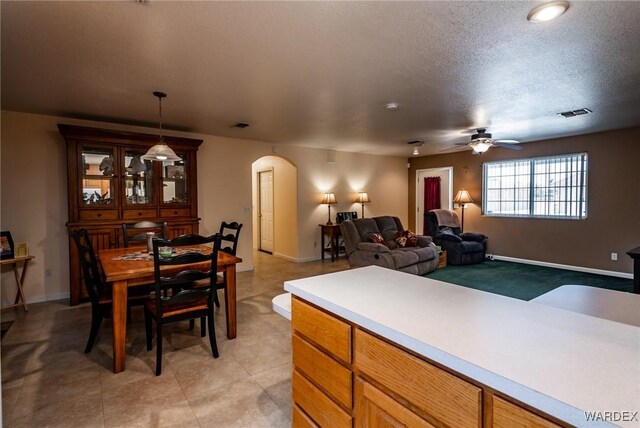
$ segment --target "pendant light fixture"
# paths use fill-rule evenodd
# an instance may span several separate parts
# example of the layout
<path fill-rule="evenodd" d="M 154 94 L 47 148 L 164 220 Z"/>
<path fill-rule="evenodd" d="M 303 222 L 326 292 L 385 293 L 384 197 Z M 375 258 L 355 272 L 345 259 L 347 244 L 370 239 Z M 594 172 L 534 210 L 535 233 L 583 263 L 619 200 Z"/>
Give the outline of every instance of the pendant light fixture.
<path fill-rule="evenodd" d="M 163 161 L 177 161 L 181 160 L 169 146 L 165 144 L 162 132 L 162 98 L 166 97 L 167 93 L 156 91 L 152 94 L 157 97 L 159 101 L 159 143 L 150 148 L 146 154 L 140 157 L 142 160 Z"/>

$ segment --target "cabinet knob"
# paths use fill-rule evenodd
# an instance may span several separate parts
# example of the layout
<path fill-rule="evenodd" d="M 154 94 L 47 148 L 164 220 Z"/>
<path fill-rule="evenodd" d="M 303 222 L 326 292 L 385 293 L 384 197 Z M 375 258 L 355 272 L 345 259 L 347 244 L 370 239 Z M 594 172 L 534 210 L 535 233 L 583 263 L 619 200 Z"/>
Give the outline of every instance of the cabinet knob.
<path fill-rule="evenodd" d="M 174 211 L 174 215 L 177 215 L 179 213 L 176 211 Z"/>
<path fill-rule="evenodd" d="M 142 216 L 142 212 L 138 212 L 138 216 Z"/>
<path fill-rule="evenodd" d="M 101 217 L 102 215 L 103 214 L 99 213 L 98 212 L 97 217 Z"/>

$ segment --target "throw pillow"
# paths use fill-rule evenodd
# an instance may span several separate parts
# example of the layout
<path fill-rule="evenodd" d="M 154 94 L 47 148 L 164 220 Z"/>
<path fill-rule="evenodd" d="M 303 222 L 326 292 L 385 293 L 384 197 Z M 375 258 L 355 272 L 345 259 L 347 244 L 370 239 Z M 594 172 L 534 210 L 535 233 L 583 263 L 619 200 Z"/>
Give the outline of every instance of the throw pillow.
<path fill-rule="evenodd" d="M 387 244 L 381 234 L 375 233 L 373 233 L 370 238 L 372 242 L 379 244 L 383 244 L 383 245 L 387 246 Z"/>
<path fill-rule="evenodd" d="M 410 247 L 417 246 L 417 238 L 415 234 L 409 230 L 405 230 L 405 231 L 397 233 L 395 239 L 396 244 L 400 247 Z"/>

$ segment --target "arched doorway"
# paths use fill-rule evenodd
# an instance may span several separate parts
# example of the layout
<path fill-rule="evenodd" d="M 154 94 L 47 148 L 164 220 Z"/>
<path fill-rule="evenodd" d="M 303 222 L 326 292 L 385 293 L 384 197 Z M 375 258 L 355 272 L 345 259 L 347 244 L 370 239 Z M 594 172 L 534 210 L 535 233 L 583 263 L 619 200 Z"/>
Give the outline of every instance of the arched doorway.
<path fill-rule="evenodd" d="M 253 234 L 253 249 L 264 251 L 291 260 L 297 261 L 298 256 L 297 233 L 297 167 L 289 160 L 282 157 L 269 155 L 260 158 L 252 163 Z"/>

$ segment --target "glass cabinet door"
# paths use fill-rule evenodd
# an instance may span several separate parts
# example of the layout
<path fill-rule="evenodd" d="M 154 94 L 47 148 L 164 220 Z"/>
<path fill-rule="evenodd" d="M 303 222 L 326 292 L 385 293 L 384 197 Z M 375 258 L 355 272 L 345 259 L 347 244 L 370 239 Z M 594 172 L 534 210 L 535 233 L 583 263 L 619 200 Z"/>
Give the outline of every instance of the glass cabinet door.
<path fill-rule="evenodd" d="M 125 149 L 123 158 L 124 162 L 122 166 L 124 173 L 124 205 L 127 206 L 153 203 L 154 188 L 153 181 L 153 162 L 149 160 L 143 161 L 140 157 L 146 152 L 133 149 Z"/>
<path fill-rule="evenodd" d="M 183 154 L 176 154 L 182 159 L 178 161 L 163 161 L 163 166 L 162 170 L 163 178 L 163 187 L 162 191 L 163 197 L 163 204 L 189 204 L 186 171 L 187 165 L 186 156 Z"/>
<path fill-rule="evenodd" d="M 82 146 L 82 178 L 81 182 L 82 202 L 82 206 L 87 207 L 115 207 L 114 197 L 115 173 L 115 148 L 111 147 L 102 147 Z"/>

